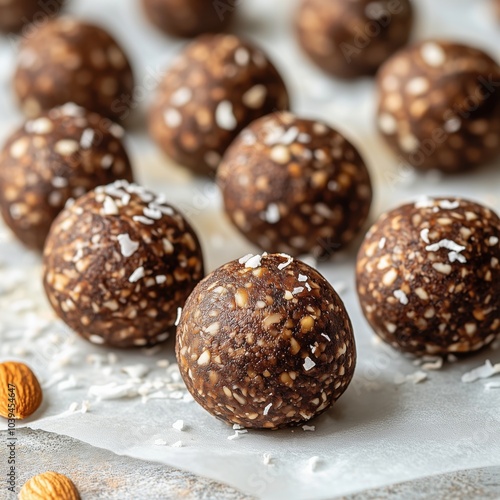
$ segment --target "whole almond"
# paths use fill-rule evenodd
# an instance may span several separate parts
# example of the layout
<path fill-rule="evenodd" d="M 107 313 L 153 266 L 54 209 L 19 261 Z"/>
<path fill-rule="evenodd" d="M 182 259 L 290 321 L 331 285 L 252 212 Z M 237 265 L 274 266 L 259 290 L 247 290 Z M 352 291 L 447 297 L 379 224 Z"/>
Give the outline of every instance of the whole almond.
<path fill-rule="evenodd" d="M 79 492 L 73 482 L 67 477 L 61 474 L 55 472 L 49 471 L 33 477 L 24 484 L 19 494 L 19 500 L 80 500 Z"/>
<path fill-rule="evenodd" d="M 9 361 L 0 364 L 0 415 L 7 418 L 23 419 L 33 414 L 38 408 L 42 401 L 42 389 L 36 377 L 29 367 L 22 363 Z"/>

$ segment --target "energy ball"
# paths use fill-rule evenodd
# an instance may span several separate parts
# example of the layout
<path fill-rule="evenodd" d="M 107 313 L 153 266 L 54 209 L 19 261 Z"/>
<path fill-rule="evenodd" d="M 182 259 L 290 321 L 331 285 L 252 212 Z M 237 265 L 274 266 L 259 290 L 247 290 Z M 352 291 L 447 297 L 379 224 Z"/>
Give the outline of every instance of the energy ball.
<path fill-rule="evenodd" d="M 410 0 L 383 0 L 379 1 L 367 0 L 302 0 L 296 15 L 296 28 L 299 42 L 304 50 L 316 65 L 326 72 L 336 77 L 351 78 L 374 74 L 382 63 L 408 42 L 412 30 L 413 20 L 413 9 Z"/>
<path fill-rule="evenodd" d="M 257 120 L 241 133 L 227 151 L 218 171 L 217 179 L 222 191 L 226 213 L 237 228 L 253 243 L 270 252 L 285 252 L 295 256 L 311 253 L 317 257 L 326 256 L 346 246 L 357 234 L 367 218 L 372 200 L 372 190 L 369 174 L 364 162 L 354 146 L 339 133 L 323 123 L 299 118 L 289 113 L 276 113 Z"/>
<path fill-rule="evenodd" d="M 98 186 L 120 179 L 132 181 L 133 175 L 128 155 L 122 143 L 123 129 L 108 119 L 72 104 L 67 104 L 43 114 L 38 118 L 28 121 L 8 139 L 0 155 L 0 209 L 6 223 L 20 240 L 29 247 L 41 250 L 53 221 L 69 199 L 78 197 Z"/>
<path fill-rule="evenodd" d="M 160 85 L 153 105 L 150 110 L 149 125 L 151 135 L 168 156 L 195 172 L 208 175 L 213 174 L 225 150 L 241 130 L 257 118 L 277 110 L 288 109 L 289 100 L 287 90 L 280 75 L 261 50 L 234 36 L 220 34 L 216 35 L 203 35 L 190 44 L 177 59 Z"/>
<path fill-rule="evenodd" d="M 142 4 L 145 12 L 149 20 L 156 26 L 163 31 L 171 35 L 190 38 L 205 33 L 214 33 L 222 31 L 227 27 L 233 16 L 238 0 L 211 1 L 207 0 L 142 0 Z"/>
<path fill-rule="evenodd" d="M 44 24 L 22 43 L 14 77 L 14 88 L 23 111 L 29 117 L 37 117 L 45 110 L 71 102 L 115 120 L 125 118 L 128 114 L 132 99 L 134 80 L 132 70 L 126 56 L 115 40 L 104 30 L 96 26 L 66 17 L 62 17 Z"/>
<path fill-rule="evenodd" d="M 396 349 L 418 355 L 440 355 L 475 351 L 492 342 L 500 333 L 500 219 L 492 210 L 476 203 L 458 198 L 451 199 L 437 198 L 401 206 L 383 215 L 369 231 L 359 253 L 357 263 L 357 288 L 360 302 L 365 316 L 377 334 Z"/>
<path fill-rule="evenodd" d="M 7 32 L 16 32 L 21 30 L 24 26 L 32 23 L 35 24 L 45 22 L 50 17 L 57 15 L 65 1 L 63 0 L 4 0 L 0 2 L 0 31 Z"/>
<path fill-rule="evenodd" d="M 492 58 L 480 50 L 460 44 L 436 40 L 429 40 L 414 45 L 399 52 L 383 65 L 377 77 L 379 97 L 377 119 L 378 127 L 389 145 L 403 160 L 420 170 L 438 169 L 449 173 L 467 170 L 494 159 L 500 153 L 500 96 L 495 86 L 500 76 L 500 67 Z"/>
<path fill-rule="evenodd" d="M 316 271 L 304 263 L 283 254 L 269 255 L 249 255 L 220 267 L 201 282 L 190 296 L 182 313 L 177 332 L 176 353 L 181 374 L 194 399 L 211 414 L 230 424 L 237 424 L 247 428 L 261 428 L 272 429 L 304 423 L 325 411 L 344 393 L 353 376 L 356 360 L 356 351 L 351 322 L 341 299 L 327 281 Z"/>
<path fill-rule="evenodd" d="M 149 346 L 165 341 L 181 307 L 195 286 L 203 276 L 203 257 L 198 239 L 192 228 L 178 211 L 166 203 L 165 197 L 156 195 L 140 186 L 121 180 L 107 186 L 101 186 L 80 198 L 60 214 L 53 224 L 44 249 L 43 281 L 48 298 L 56 313 L 74 330 L 92 343 L 118 347 Z"/>

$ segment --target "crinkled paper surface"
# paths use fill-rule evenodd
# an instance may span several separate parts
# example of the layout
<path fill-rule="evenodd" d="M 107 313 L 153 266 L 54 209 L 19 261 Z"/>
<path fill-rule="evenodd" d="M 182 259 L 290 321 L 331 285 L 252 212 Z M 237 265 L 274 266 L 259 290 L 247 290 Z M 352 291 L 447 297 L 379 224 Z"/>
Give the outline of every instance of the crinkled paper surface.
<path fill-rule="evenodd" d="M 490 349 L 459 363 L 445 363 L 441 370 L 427 370 L 375 341 L 357 303 L 354 285 L 354 246 L 330 263 L 319 263 L 319 270 L 337 287 L 353 320 L 358 348 L 358 364 L 354 381 L 339 402 L 323 416 L 311 422 L 316 431 L 302 429 L 240 433 L 234 440 L 235 431 L 204 412 L 187 394 L 175 366 L 172 340 L 158 350 L 113 351 L 91 346 L 75 336 L 54 318 L 41 290 L 39 257 L 23 249 L 0 224 L 0 360 L 19 359 L 28 362 L 40 376 L 46 391 L 43 406 L 24 426 L 67 435 L 120 454 L 162 462 L 226 482 L 246 492 L 265 498 L 324 498 L 431 474 L 500 463 L 500 391 L 483 380 L 463 384 L 461 376 L 489 360 L 500 363 L 500 351 Z M 500 210 L 500 170 L 497 163 L 472 174 L 444 178 L 437 174 L 415 175 L 400 167 L 379 140 L 373 126 L 374 97 L 372 80 L 341 83 L 325 78 L 301 56 L 289 27 L 292 0 L 248 0 L 240 2 L 247 18 L 239 24 L 242 33 L 266 47 L 292 88 L 294 108 L 299 114 L 322 118 L 347 134 L 360 149 L 372 170 L 377 190 L 371 221 L 384 210 L 420 195 L 464 195 Z M 257 250 L 248 245 L 221 217 L 220 200 L 215 187 L 207 181 L 191 179 L 183 170 L 169 164 L 146 138 L 143 115 L 148 100 L 140 100 L 128 143 L 140 182 L 170 195 L 172 202 L 185 211 L 202 238 L 209 271 L 229 260 Z M 70 10 L 110 27 L 132 56 L 138 75 L 138 97 L 145 95 L 182 43 L 162 36 L 147 25 L 138 11 L 138 2 L 130 0 L 74 0 Z M 498 56 L 500 31 L 485 0 L 415 0 L 419 11 L 417 36 L 444 36 L 471 41 Z M 14 105 L 9 85 L 15 47 L 9 38 L 0 38 L 0 140 L 22 119 Z M 180 419 L 185 423 L 182 431 L 171 426 Z"/>

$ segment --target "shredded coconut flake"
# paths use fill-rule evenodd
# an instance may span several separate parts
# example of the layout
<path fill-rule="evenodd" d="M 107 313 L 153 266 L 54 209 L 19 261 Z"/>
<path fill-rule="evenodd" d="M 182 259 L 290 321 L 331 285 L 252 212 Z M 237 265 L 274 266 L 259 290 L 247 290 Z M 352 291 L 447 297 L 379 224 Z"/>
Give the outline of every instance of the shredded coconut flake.
<path fill-rule="evenodd" d="M 133 255 L 137 251 L 139 247 L 139 243 L 132 240 L 129 235 L 125 233 L 126 234 L 121 234 L 116 237 L 120 245 L 121 254 L 125 257 L 129 257 Z"/>
<path fill-rule="evenodd" d="M 447 209 L 451 210 L 459 207 L 460 206 L 460 202 L 458 201 L 453 201 L 453 202 L 449 200 L 442 200 L 438 202 L 439 207 L 443 209 Z"/>
<path fill-rule="evenodd" d="M 177 430 L 179 431 L 183 431 L 184 429 L 184 421 L 182 420 L 178 420 L 172 424 L 172 427 Z"/>
<path fill-rule="evenodd" d="M 272 203 L 270 204 L 269 204 L 265 212 L 264 213 L 264 220 L 270 224 L 274 224 L 280 221 L 280 217 L 281 219 L 279 208 L 277 204 L 273 203 Z"/>
<path fill-rule="evenodd" d="M 82 149 L 90 149 L 95 136 L 95 134 L 94 130 L 88 128 L 83 131 L 80 141 L 80 145 Z"/>
<path fill-rule="evenodd" d="M 253 254 L 247 254 L 239 259 L 238 262 L 241 264 L 245 264 L 252 256 L 253 258 Z"/>
<path fill-rule="evenodd" d="M 293 262 L 293 257 L 290 256 L 286 254 L 280 254 L 281 256 L 286 258 L 287 259 L 286 262 L 284 262 L 278 265 L 278 269 L 281 270 L 285 269 L 285 268 Z"/>
<path fill-rule="evenodd" d="M 235 440 L 240 439 L 242 435 L 248 433 L 248 431 L 246 430 L 235 430 L 235 433 L 227 438 L 229 440 Z"/>
<path fill-rule="evenodd" d="M 305 431 L 309 431 L 313 432 L 317 429 L 316 428 L 315 426 L 303 425 L 302 428 Z"/>
<path fill-rule="evenodd" d="M 320 458 L 317 456 L 313 456 L 308 460 L 306 468 L 307 472 L 315 472 L 320 461 Z"/>
<path fill-rule="evenodd" d="M 137 222 L 139 222 L 146 225 L 153 225 L 154 223 L 155 222 L 147 217 L 139 215 L 135 215 L 137 216 L 133 216 L 133 220 Z"/>
<path fill-rule="evenodd" d="M 316 364 L 310 357 L 306 357 L 303 364 L 305 371 L 309 371 L 316 366 Z"/>
<path fill-rule="evenodd" d="M 263 413 L 264 416 L 268 415 L 268 413 L 272 406 L 272 403 L 270 403 L 264 408 Z"/>
<path fill-rule="evenodd" d="M 329 341 L 331 341 L 331 339 L 327 334 L 323 333 L 321 333 L 321 337 L 322 336 L 328 340 Z"/>
<path fill-rule="evenodd" d="M 485 379 L 493 376 L 500 373 L 500 363 L 493 365 L 490 360 L 487 360 L 484 365 L 476 368 L 467 373 L 463 374 L 461 379 L 463 383 L 471 383 L 476 381 L 480 379 Z"/>
<path fill-rule="evenodd" d="M 425 228 L 421 230 L 420 234 L 421 238 L 425 243 L 430 244 L 430 241 L 428 236 L 429 232 L 429 228 Z"/>
<path fill-rule="evenodd" d="M 182 309 L 183 308 L 179 307 L 177 309 L 177 316 L 174 325 L 177 326 L 179 325 L 181 318 L 182 313 Z"/>
<path fill-rule="evenodd" d="M 393 292 L 394 297 L 399 300 L 399 302 L 403 305 L 407 305 L 409 301 L 407 296 L 405 292 L 399 289 Z"/>
<path fill-rule="evenodd" d="M 262 255 L 255 255 L 251 257 L 245 262 L 245 267 L 248 268 L 258 268 L 261 264 Z"/>
<path fill-rule="evenodd" d="M 145 272 L 144 267 L 141 266 L 135 270 L 129 278 L 129 282 L 134 283 L 138 281 L 144 277 L 145 276 Z"/>

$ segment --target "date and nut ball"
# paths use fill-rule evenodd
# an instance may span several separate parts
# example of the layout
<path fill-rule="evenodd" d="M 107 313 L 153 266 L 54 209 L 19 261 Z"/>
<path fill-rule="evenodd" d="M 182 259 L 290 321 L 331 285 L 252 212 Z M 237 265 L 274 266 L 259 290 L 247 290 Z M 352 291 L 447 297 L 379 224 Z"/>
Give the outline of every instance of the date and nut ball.
<path fill-rule="evenodd" d="M 224 31 L 232 19 L 239 0 L 225 0 L 222 2 L 207 0 L 141 0 L 145 12 L 148 18 L 153 24 L 166 33 L 171 35 L 190 38 L 205 33 L 215 33 Z"/>
<path fill-rule="evenodd" d="M 205 278 L 195 289 L 185 305 L 177 331 L 176 353 L 180 370 L 188 389 L 199 404 L 213 415 L 230 424 L 237 424 L 247 428 L 263 428 L 272 429 L 304 423 L 326 410 L 344 393 L 352 378 L 356 361 L 356 351 L 351 322 L 342 301 L 332 287 L 317 271 L 285 254 L 247 256 L 224 265 Z"/>
<path fill-rule="evenodd" d="M 492 210 L 474 202 L 456 198 L 452 199 L 437 198 L 401 206 L 383 215 L 369 231 L 359 253 L 357 263 L 357 290 L 364 314 L 377 334 L 396 349 L 418 355 L 440 355 L 475 351 L 492 342 L 500 334 L 500 219 Z"/>
<path fill-rule="evenodd" d="M 52 0 L 48 1 L 32 0 L 2 0 L 0 3 L 0 31 L 5 32 L 15 32 L 19 31 L 25 26 L 32 23 L 35 24 L 44 22 L 49 18 L 57 15 L 65 1 L 63 0 Z"/>
<path fill-rule="evenodd" d="M 296 15 L 296 28 L 299 42 L 306 53 L 318 66 L 331 75 L 343 78 L 354 78 L 375 73 L 381 64 L 400 48 L 407 43 L 411 33 L 413 22 L 413 9 L 410 0 L 302 0 Z"/>
<path fill-rule="evenodd" d="M 133 175 L 129 159 L 122 142 L 124 131 L 120 126 L 97 114 L 89 112 L 73 104 L 66 104 L 43 114 L 38 118 L 28 121 L 8 139 L 0 154 L 0 209 L 6 223 L 20 240 L 29 247 L 41 250 L 53 221 L 69 199 L 78 197 L 98 186 L 120 179 L 132 181 Z"/>
<path fill-rule="evenodd" d="M 213 174 L 225 150 L 242 129 L 257 118 L 277 110 L 288 109 L 289 102 L 287 90 L 279 73 L 261 50 L 233 35 L 202 35 L 189 45 L 169 69 L 159 87 L 155 101 L 150 110 L 149 123 L 151 135 L 162 149 L 177 162 L 201 174 Z"/>
<path fill-rule="evenodd" d="M 378 127 L 391 148 L 407 162 L 420 170 L 438 169 L 448 173 L 466 170 L 494 159 L 500 153 L 500 97 L 496 86 L 500 76 L 500 67 L 492 58 L 480 50 L 457 43 L 437 40 L 427 40 L 402 50 L 383 65 L 377 77 L 379 97 L 377 119 Z"/>
<path fill-rule="evenodd" d="M 25 39 L 21 45 L 14 77 L 14 88 L 23 111 L 29 117 L 39 116 L 43 111 L 69 102 L 73 102 L 91 111 L 97 112 L 114 120 L 119 120 L 127 115 L 132 99 L 134 80 L 131 67 L 124 52 L 114 39 L 100 27 L 67 17 L 62 17 L 43 24 L 33 35 Z"/>
<path fill-rule="evenodd" d="M 243 131 L 228 149 L 218 170 L 217 180 L 222 191 L 226 213 L 233 223 L 250 241 L 269 252 L 285 252 L 295 256 L 310 253 L 318 257 L 328 255 L 344 247 L 355 237 L 366 220 L 370 209 L 372 194 L 370 176 L 363 160 L 354 146 L 339 133 L 321 122 L 299 118 L 289 113 L 274 113 L 256 121 Z"/>
<path fill-rule="evenodd" d="M 44 286 L 51 305 L 59 316 L 74 330 L 92 343 L 120 347 L 147 346 L 165 341 L 176 320 L 178 310 L 203 276 L 203 256 L 196 234 L 181 214 L 167 203 L 165 197 L 156 195 L 140 186 L 117 180 L 114 184 L 99 187 L 80 198 L 60 214 L 51 228 L 44 251 Z"/>

